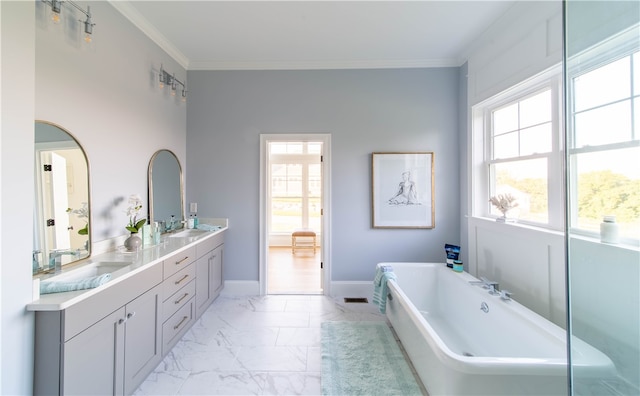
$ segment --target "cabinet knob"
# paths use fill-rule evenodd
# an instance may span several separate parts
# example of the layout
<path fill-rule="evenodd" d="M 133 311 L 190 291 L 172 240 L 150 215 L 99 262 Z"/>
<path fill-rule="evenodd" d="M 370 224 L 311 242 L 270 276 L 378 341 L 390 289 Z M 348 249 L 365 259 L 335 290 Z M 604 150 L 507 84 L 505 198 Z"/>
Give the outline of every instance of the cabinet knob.
<path fill-rule="evenodd" d="M 134 315 L 135 317 L 135 311 L 127 314 L 127 319 L 129 319 L 133 317 Z"/>
<path fill-rule="evenodd" d="M 120 325 L 124 323 L 124 322 L 127 320 L 122 318 L 118 320 L 118 324 Z"/>

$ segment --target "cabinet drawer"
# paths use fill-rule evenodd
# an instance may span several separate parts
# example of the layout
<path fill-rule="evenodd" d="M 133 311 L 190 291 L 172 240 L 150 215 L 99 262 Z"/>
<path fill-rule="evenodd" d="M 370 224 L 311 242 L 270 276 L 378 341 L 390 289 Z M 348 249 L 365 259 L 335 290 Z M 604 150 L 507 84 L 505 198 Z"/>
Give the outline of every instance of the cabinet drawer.
<path fill-rule="evenodd" d="M 163 321 L 165 321 L 170 317 L 180 308 L 185 304 L 192 298 L 194 297 L 196 289 L 196 283 L 194 278 L 192 280 L 163 302 Z"/>
<path fill-rule="evenodd" d="M 178 291 L 180 289 L 187 285 L 190 282 L 195 279 L 195 265 L 190 264 L 163 281 L 162 284 L 163 291 L 162 294 L 162 300 L 165 301 Z"/>
<path fill-rule="evenodd" d="M 175 344 L 191 325 L 194 319 L 194 299 L 192 298 L 164 323 L 162 327 L 163 331 L 162 335 L 163 347 L 163 355 L 169 352 Z"/>
<path fill-rule="evenodd" d="M 187 266 L 195 260 L 196 256 L 196 250 L 195 245 L 185 250 L 170 256 L 164 260 L 163 265 L 164 275 L 164 279 L 166 279 Z"/>
<path fill-rule="evenodd" d="M 199 258 L 220 245 L 224 242 L 224 233 L 220 231 L 220 233 L 212 237 L 206 239 L 202 241 L 196 245 L 197 253 L 197 257 Z"/>

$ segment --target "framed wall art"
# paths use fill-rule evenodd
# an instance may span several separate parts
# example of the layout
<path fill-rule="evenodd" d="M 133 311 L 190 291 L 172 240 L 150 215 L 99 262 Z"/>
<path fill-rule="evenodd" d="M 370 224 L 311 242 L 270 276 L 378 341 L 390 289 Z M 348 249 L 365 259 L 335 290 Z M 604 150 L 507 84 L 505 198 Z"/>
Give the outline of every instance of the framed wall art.
<path fill-rule="evenodd" d="M 434 202 L 435 192 L 434 169 L 434 152 L 373 152 L 372 157 L 372 228 L 435 228 L 435 207 Z"/>

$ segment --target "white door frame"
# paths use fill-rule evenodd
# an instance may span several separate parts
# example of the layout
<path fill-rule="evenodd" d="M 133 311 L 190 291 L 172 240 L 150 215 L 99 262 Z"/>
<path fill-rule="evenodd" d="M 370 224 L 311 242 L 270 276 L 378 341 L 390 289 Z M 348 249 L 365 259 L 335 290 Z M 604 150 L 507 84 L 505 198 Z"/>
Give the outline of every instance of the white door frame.
<path fill-rule="evenodd" d="M 259 272 L 260 294 L 267 295 L 267 261 L 269 244 L 267 232 L 268 214 L 266 197 L 267 193 L 268 151 L 268 143 L 276 141 L 319 141 L 323 143 L 322 158 L 322 213 L 321 222 L 322 228 L 320 248 L 323 267 L 322 276 L 323 295 L 330 295 L 331 267 L 330 263 L 331 253 L 331 224 L 330 207 L 331 199 L 330 164 L 331 134 L 260 134 L 260 190 L 259 249 Z"/>

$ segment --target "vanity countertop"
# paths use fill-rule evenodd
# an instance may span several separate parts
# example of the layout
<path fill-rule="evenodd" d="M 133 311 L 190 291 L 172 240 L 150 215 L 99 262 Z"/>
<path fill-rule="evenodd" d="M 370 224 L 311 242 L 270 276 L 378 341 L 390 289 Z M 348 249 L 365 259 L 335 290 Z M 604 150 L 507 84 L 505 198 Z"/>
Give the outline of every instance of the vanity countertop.
<path fill-rule="evenodd" d="M 100 292 L 161 262 L 170 255 L 187 249 L 195 244 L 219 234 L 228 229 L 228 222 L 224 221 L 224 225 L 216 224 L 222 227 L 216 231 L 201 231 L 194 235 L 192 230 L 186 229 L 163 235 L 158 245 L 150 246 L 135 252 L 129 252 L 119 249 L 93 256 L 77 265 L 69 265 L 70 268 L 63 268 L 63 272 L 41 280 L 46 281 L 66 280 L 64 278 L 93 266 L 103 264 L 111 267 L 114 262 L 118 264 L 117 270 L 111 272 L 111 279 L 97 288 L 39 295 L 39 299 L 27 304 L 26 309 L 30 311 L 60 311 L 80 302 L 91 296 Z M 39 283 L 34 281 L 34 287 L 39 287 Z M 184 233 L 190 236 L 180 236 Z"/>

